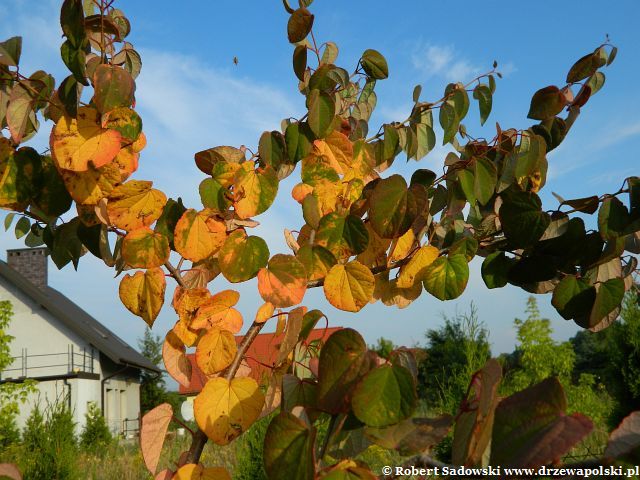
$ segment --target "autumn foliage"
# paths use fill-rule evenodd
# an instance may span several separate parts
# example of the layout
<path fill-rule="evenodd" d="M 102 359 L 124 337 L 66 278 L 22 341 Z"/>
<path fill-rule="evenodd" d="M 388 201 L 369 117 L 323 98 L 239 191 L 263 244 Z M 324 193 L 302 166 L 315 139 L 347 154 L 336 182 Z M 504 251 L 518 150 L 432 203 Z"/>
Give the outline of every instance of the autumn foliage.
<path fill-rule="evenodd" d="M 295 9 L 283 0 L 290 17 L 285 30 L 293 49 L 293 69 L 308 110 L 299 118 L 284 119 L 279 129 L 261 134 L 255 149 L 219 145 L 195 154 L 195 165 L 205 175 L 198 188 L 203 206 L 188 206 L 153 187 L 152 181 L 132 179 L 146 144 L 142 120 L 135 110 L 135 79 L 143 65 L 140 56 L 127 40 L 131 23 L 110 1 L 63 0 L 60 19 L 65 38 L 60 55 L 71 73 L 59 85 L 42 70 L 27 77 L 18 71 L 22 39 L 15 37 L 0 44 L 0 120 L 4 136 L 0 137 L 0 205 L 20 216 L 19 224 L 28 226 L 27 245 L 46 244 L 59 269 L 90 251 L 120 276 L 120 299 L 128 310 L 151 326 L 166 302 L 176 311 L 176 324 L 166 335 L 163 354 L 166 369 L 177 382 L 188 386 L 192 373 L 186 350 L 195 346 L 196 363 L 209 380 L 195 400 L 196 430 L 191 448 L 175 461 L 175 470 L 156 472 L 162 444 L 173 413 L 166 403 L 144 416 L 140 440 L 146 465 L 158 479 L 227 479 L 230 474 L 219 467 L 198 464 L 206 440 L 224 446 L 242 434 L 259 418 L 279 409 L 271 422 L 264 445 L 265 470 L 271 479 L 377 478 L 366 465 L 354 460 L 356 437 L 429 464 L 428 451 L 453 430 L 453 464 L 535 466 L 555 463 L 592 430 L 591 420 L 579 414 L 566 415 L 566 399 L 558 380 L 551 379 L 502 400 L 497 394 L 502 372 L 494 359 L 473 376 L 458 417 L 417 418 L 416 363 L 410 350 L 399 348 L 386 361 L 368 349 L 360 334 L 348 328 L 335 333 L 322 346 L 305 340 L 323 314 L 301 305 L 309 288 L 322 287 L 328 303 L 353 313 L 376 301 L 403 309 L 425 292 L 443 301 L 457 298 L 467 286 L 470 260 L 482 256 L 482 278 L 489 289 L 512 284 L 534 293 L 548 293 L 561 316 L 591 330 L 602 330 L 616 320 L 624 294 L 632 287 L 640 244 L 640 179 L 631 176 L 616 193 L 560 201 L 556 209 L 543 209 L 538 193 L 546 184 L 547 154 L 562 142 L 590 98 L 605 84 L 603 69 L 615 59 L 617 49 L 607 42 L 575 62 L 561 86 L 547 86 L 534 93 L 528 115 L 535 123 L 523 130 L 498 125 L 492 139 L 473 138 L 463 123 L 473 103 L 483 125 L 490 116 L 498 66 L 466 83 L 450 83 L 436 100 L 423 100 L 420 86 L 413 90 L 413 107 L 406 119 L 370 129 L 369 120 L 376 105 L 375 85 L 389 75 L 386 59 L 377 50 L 365 50 L 352 73 L 337 65 L 338 47 L 330 41 L 318 46 L 312 33 L 314 17 L 306 0 Z M 250 232 L 274 203 L 281 179 L 300 175 L 291 195 L 301 208 L 301 220 L 284 233 L 290 252 L 272 254 L 264 240 Z M 274 320 L 285 334 L 271 378 L 262 386 L 250 377 L 243 355 L 264 324 Z M 218 276 L 236 284 L 255 278 L 262 302 L 239 346 L 233 337 L 245 326 L 236 291 L 216 288 Z M 612 435 L 603 465 L 639 451 L 639 419 L 634 413 Z M 410 178 L 386 172 L 401 154 L 418 162 L 439 143 L 452 145 L 440 173 L 418 167 Z M 41 116 L 53 121 L 49 153 L 41 154 L 23 144 L 37 132 Z M 597 214 L 597 230 L 589 230 L 583 216 Z M 317 421 L 329 417 L 329 429 L 320 439 Z M 438 122 L 444 135 L 438 140 L 434 122 Z M 175 281 L 167 293 L 166 276 Z M 10 466 L 0 467 L 14 477 Z"/>

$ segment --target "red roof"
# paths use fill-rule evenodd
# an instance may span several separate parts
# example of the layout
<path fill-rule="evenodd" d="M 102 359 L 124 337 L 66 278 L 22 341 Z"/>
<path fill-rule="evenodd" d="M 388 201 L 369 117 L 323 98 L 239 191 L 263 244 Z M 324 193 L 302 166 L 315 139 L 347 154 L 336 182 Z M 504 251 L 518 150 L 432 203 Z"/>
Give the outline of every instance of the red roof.
<path fill-rule="evenodd" d="M 258 335 L 248 350 L 245 358 L 251 369 L 250 376 L 259 382 L 270 373 L 268 366 L 274 364 L 277 357 L 280 344 L 284 338 L 284 334 L 265 333 Z M 199 393 L 202 389 L 207 380 L 206 376 L 197 366 L 194 353 L 186 354 L 192 366 L 192 373 L 191 382 L 189 387 L 179 386 L 179 393 L 185 395 L 194 395 Z M 330 327 L 332 328 L 313 329 L 309 335 L 306 341 L 321 340 L 325 341 L 329 336 L 335 332 L 342 329 L 342 327 Z M 244 337 L 242 336 L 236 336 L 236 343 L 240 343 Z"/>

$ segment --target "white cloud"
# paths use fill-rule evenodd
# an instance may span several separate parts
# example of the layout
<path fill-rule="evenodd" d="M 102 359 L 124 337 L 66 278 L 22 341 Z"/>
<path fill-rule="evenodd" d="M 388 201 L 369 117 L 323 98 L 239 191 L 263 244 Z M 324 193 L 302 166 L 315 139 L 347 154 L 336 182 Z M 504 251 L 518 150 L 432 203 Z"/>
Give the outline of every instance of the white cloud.
<path fill-rule="evenodd" d="M 414 49 L 411 57 L 413 66 L 428 78 L 434 76 L 439 76 L 451 81 L 463 81 L 467 80 L 481 72 L 481 68 L 465 58 L 461 58 L 459 54 L 452 45 L 445 45 L 421 44 Z"/>

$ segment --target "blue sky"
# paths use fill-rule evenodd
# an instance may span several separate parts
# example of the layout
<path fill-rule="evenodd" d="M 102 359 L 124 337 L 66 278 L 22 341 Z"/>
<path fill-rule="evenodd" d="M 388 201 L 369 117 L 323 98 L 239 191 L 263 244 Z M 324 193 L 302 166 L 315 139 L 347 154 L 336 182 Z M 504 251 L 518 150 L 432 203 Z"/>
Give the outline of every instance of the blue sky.
<path fill-rule="evenodd" d="M 640 69 L 639 2 L 630 0 L 609 5 L 593 1 L 571 2 L 559 6 L 548 1 L 522 6 L 504 2 L 474 2 L 412 1 L 342 1 L 316 0 L 310 8 L 316 16 L 314 31 L 318 42 L 335 41 L 341 50 L 337 63 L 352 71 L 365 48 L 376 48 L 388 58 L 390 78 L 377 84 L 378 106 L 371 123 L 372 131 L 382 122 L 405 119 L 410 110 L 413 86 L 422 84 L 424 101 L 439 99 L 448 81 L 465 81 L 490 68 L 495 58 L 505 74 L 495 93 L 493 111 L 484 128 L 479 127 L 477 105 L 473 102 L 466 125 L 472 135 L 493 137 L 497 120 L 503 128 L 526 128 L 533 123 L 525 118 L 531 96 L 538 88 L 563 82 L 571 63 L 601 44 L 607 33 L 620 50 L 616 62 L 605 71 L 607 80 L 603 90 L 590 100 L 566 141 L 549 156 L 549 177 L 542 197 L 548 209 L 557 205 L 550 192 L 571 198 L 616 191 L 625 177 L 639 174 L 636 145 L 640 137 L 640 95 L 636 86 Z M 230 2 L 195 0 L 189 2 L 122 0 L 115 2 L 130 18 L 133 31 L 128 39 L 142 53 L 143 67 L 137 82 L 137 109 L 142 116 L 148 141 L 136 178 L 154 180 L 156 186 L 174 197 L 181 195 L 189 206 L 199 207 L 197 186 L 204 177 L 192 161 L 194 152 L 217 145 L 246 145 L 254 150 L 261 131 L 278 129 L 282 118 L 301 115 L 305 105 L 291 69 L 292 46 L 286 40 L 287 15 L 279 1 Z M 381 335 L 406 346 L 424 341 L 424 331 L 442 324 L 442 315 L 468 310 L 471 301 L 477 305 L 480 319 L 488 325 L 494 354 L 512 350 L 515 343 L 514 317 L 522 316 L 528 294 L 514 287 L 488 291 L 479 276 L 480 261 L 473 260 L 468 288 L 459 299 L 444 304 L 425 294 L 403 311 L 378 304 L 368 306 L 357 315 L 340 312 L 328 304 L 318 289 L 308 292 L 304 305 L 324 310 L 331 324 L 355 327 L 371 344 Z M 57 22 L 59 2 L 50 0 L 0 0 L 0 40 L 17 34 L 24 37 L 21 71 L 26 74 L 42 68 L 61 81 L 67 74 L 59 56 L 60 28 Z M 70 265 L 59 271 L 51 264 L 50 283 L 132 344 L 143 334 L 144 322 L 131 314 L 120 304 L 112 271 L 87 254 L 76 273 Z M 275 206 L 257 219 L 263 223 L 256 232 L 267 239 L 272 254 L 286 251 L 282 231 L 300 227 L 301 215 L 290 195 L 296 173 L 281 185 Z M 550 296 L 539 296 L 541 313 L 551 320 L 557 339 L 567 339 L 578 329 L 561 318 L 550 305 Z M 440 171 L 447 148 L 439 147 L 418 164 L 398 159 L 392 171 L 407 174 L 418 167 Z M 253 281 L 241 287 L 240 308 L 248 325 L 261 301 Z M 174 311 L 167 304 L 152 330 L 163 334 L 175 321 Z M 9 232 L 0 236 L 0 258 L 6 249 L 24 246 Z M 44 124 L 40 135 L 29 143 L 40 150 L 46 147 L 51 124 Z M 215 292 L 228 287 L 221 277 L 209 286 Z"/>

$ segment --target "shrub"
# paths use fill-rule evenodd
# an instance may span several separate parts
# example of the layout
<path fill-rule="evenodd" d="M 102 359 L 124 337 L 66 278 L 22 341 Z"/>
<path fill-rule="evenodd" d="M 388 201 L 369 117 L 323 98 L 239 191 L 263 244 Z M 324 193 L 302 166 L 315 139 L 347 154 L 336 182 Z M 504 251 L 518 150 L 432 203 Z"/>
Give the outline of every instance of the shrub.
<path fill-rule="evenodd" d="M 95 402 L 90 402 L 88 411 L 85 415 L 85 424 L 80 437 L 80 447 L 85 451 L 99 455 L 104 452 L 104 448 L 112 441 L 112 437 L 104 417 Z"/>
<path fill-rule="evenodd" d="M 27 421 L 23 434 L 23 456 L 20 467 L 25 479 L 34 480 L 71 480 L 81 478 L 78 471 L 76 460 L 78 450 L 72 413 L 66 403 L 58 399 L 55 403 L 49 404 L 42 412 L 39 406 L 33 409 Z"/>

